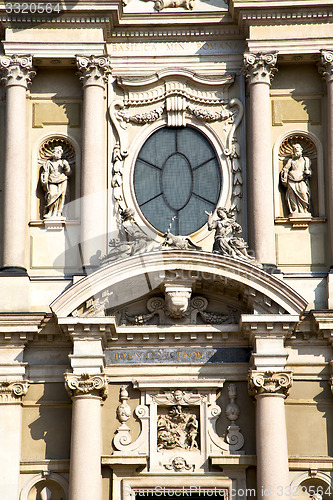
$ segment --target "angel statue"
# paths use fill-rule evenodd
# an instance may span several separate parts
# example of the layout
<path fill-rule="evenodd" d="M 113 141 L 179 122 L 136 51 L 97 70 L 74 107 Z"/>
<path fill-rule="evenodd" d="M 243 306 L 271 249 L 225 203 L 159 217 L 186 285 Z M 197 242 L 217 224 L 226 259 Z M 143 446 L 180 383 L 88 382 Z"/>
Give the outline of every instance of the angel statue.
<path fill-rule="evenodd" d="M 62 158 L 63 154 L 63 150 L 62 146 L 55 146 L 52 151 L 52 158 L 47 160 L 44 162 L 41 174 L 41 183 L 45 192 L 44 220 L 53 217 L 62 217 L 62 213 L 64 205 L 67 187 L 68 177 L 71 173 L 71 169 L 67 160 Z"/>

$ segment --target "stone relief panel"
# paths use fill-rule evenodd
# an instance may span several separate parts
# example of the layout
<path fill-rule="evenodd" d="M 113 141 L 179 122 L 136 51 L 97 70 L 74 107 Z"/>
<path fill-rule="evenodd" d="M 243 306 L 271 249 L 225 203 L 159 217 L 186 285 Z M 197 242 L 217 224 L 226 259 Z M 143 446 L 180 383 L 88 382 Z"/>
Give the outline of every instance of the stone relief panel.
<path fill-rule="evenodd" d="M 160 451 L 164 449 L 169 450 L 177 448 L 191 450 L 199 449 L 198 440 L 198 435 L 199 423 L 196 415 L 193 411 L 186 409 L 185 411 L 181 405 L 176 405 L 169 408 L 167 413 L 164 412 L 159 414 L 157 418 L 157 451 Z"/>
<path fill-rule="evenodd" d="M 42 199 L 40 205 L 40 216 L 43 220 L 52 219 L 63 220 L 67 218 L 66 208 L 65 204 L 74 199 L 75 195 L 75 151 L 71 142 L 67 138 L 54 136 L 49 138 L 43 142 L 38 151 L 38 163 L 40 167 L 39 183 L 41 188 L 39 192 Z"/>

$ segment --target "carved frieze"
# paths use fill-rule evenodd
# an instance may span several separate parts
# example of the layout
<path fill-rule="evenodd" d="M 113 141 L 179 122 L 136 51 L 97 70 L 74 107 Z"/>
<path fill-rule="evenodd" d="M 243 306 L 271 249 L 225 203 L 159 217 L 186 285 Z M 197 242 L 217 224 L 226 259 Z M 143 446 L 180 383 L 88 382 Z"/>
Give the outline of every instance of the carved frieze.
<path fill-rule="evenodd" d="M 96 375 L 86 374 L 78 375 L 71 373 L 65 373 L 65 386 L 68 393 L 72 397 L 86 395 L 98 395 L 104 400 L 106 399 L 108 391 L 108 384 L 107 379 L 105 374 L 100 374 Z"/>
<path fill-rule="evenodd" d="M 251 395 L 270 394 L 281 394 L 286 397 L 288 394 L 288 392 L 292 385 L 292 371 L 274 372 L 263 372 L 255 370 L 251 370 L 249 373 L 248 383 L 249 381 L 249 392 Z"/>
<path fill-rule="evenodd" d="M 244 64 L 243 72 L 249 84 L 258 83 L 265 83 L 270 84 L 274 75 L 277 70 L 276 66 L 277 60 L 277 52 L 267 53 L 252 53 L 248 52 L 244 54 L 244 58 L 243 62 Z"/>
<path fill-rule="evenodd" d="M 168 414 L 159 414 L 157 420 L 157 451 L 160 451 L 164 449 L 169 450 L 177 448 L 180 448 L 188 450 L 194 450 L 198 449 L 198 444 L 197 437 L 199 424 L 196 415 L 189 410 L 183 409 L 182 405 L 178 404 L 169 408 Z"/>
<path fill-rule="evenodd" d="M 28 385 L 29 385 L 27 381 L 2 381 L 0 384 L 0 404 L 9 403 L 16 403 L 20 401 L 24 395 L 26 395 L 28 389 Z"/>
<path fill-rule="evenodd" d="M 106 82 L 108 78 L 111 73 L 111 60 L 109 56 L 95 56 L 93 55 L 89 57 L 77 55 L 76 59 L 78 70 L 79 77 L 82 82 L 83 86 L 92 85 L 96 85 L 104 87 Z"/>
<path fill-rule="evenodd" d="M 28 87 L 36 73 L 32 65 L 32 55 L 14 55 L 12 56 L 0 56 L 0 61 L 1 79 L 6 85 L 15 85 L 22 86 L 26 88 Z"/>

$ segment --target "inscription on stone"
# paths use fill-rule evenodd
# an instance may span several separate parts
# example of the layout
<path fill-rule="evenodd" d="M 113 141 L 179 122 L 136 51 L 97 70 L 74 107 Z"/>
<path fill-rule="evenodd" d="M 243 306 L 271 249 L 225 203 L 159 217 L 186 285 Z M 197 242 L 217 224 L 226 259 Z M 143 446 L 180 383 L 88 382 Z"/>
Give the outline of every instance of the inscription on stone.
<path fill-rule="evenodd" d="M 248 363 L 251 355 L 251 348 L 180 348 L 176 349 L 172 348 L 130 349 L 105 349 L 106 362 L 110 365 L 117 364 L 195 364 L 218 363 Z"/>

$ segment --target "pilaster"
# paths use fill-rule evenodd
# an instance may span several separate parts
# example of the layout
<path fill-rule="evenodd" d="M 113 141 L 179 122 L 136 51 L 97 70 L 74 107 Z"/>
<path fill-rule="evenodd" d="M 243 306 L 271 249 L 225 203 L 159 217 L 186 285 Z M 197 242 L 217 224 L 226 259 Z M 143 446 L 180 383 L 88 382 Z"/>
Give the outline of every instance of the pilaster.
<path fill-rule="evenodd" d="M 319 71 L 325 79 L 327 87 L 327 104 L 326 108 L 327 118 L 327 147 L 326 151 L 327 157 L 327 168 L 326 172 L 327 176 L 327 191 L 326 191 L 328 202 L 328 222 L 330 242 L 329 249 L 330 254 L 329 254 L 331 269 L 333 272 L 333 51 L 321 50 L 321 63 L 319 66 Z M 328 300 L 332 300 L 330 296 Z"/>
<path fill-rule="evenodd" d="M 277 53 L 260 53 L 256 54 L 244 53 L 244 67 L 243 71 L 248 82 L 250 95 L 249 136 L 249 158 L 250 162 L 249 175 L 249 212 L 251 216 L 249 220 L 251 248 L 254 248 L 256 259 L 261 263 L 275 266 L 276 261 L 275 252 L 274 217 L 273 194 L 272 149 L 271 140 L 271 123 L 270 84 L 276 68 Z"/>
<path fill-rule="evenodd" d="M 83 267 L 89 267 L 93 256 L 99 251 L 105 255 L 107 248 L 107 222 L 106 218 L 107 208 L 107 170 L 106 166 L 107 160 L 105 140 L 106 130 L 105 120 L 106 110 L 104 91 L 106 83 L 111 72 L 110 59 L 106 56 L 77 56 L 78 75 L 83 85 L 83 116 L 82 139 L 82 164 L 81 187 L 81 236 Z"/>

